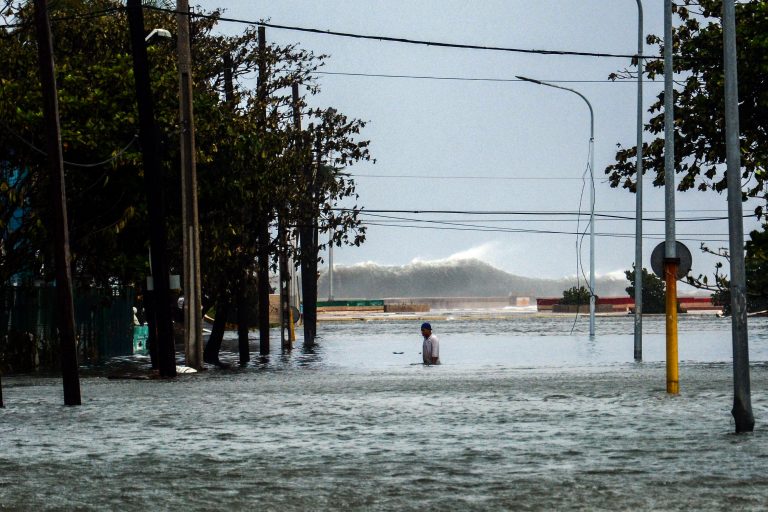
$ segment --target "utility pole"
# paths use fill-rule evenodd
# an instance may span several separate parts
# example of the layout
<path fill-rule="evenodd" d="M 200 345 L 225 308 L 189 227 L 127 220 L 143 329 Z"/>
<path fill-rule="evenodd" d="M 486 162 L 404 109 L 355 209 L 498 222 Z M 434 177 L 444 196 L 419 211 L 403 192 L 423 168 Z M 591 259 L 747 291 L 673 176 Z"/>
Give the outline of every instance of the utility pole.
<path fill-rule="evenodd" d="M 302 158 L 300 171 L 305 179 L 307 178 L 306 166 L 303 160 L 301 117 L 299 89 L 299 82 L 292 82 L 292 109 L 295 138 L 295 149 L 298 156 Z M 300 225 L 298 232 L 298 236 L 304 237 L 300 234 L 304 232 L 303 224 L 305 216 L 303 208 L 300 207 L 298 216 Z M 303 271 L 305 267 L 302 238 L 300 241 L 302 254 L 300 265 L 302 269 L 302 290 L 303 288 L 304 275 Z M 292 286 L 295 285 L 296 277 L 295 268 L 295 264 L 291 265 Z M 291 335 L 289 341 L 295 341 L 295 334 L 292 323 L 289 327 Z M 296 293 L 294 297 L 297 307 L 301 304 L 298 298 L 298 287 L 296 287 Z M 300 199 L 297 204 L 301 205 L 304 202 Z"/>
<path fill-rule="evenodd" d="M 313 163 L 310 150 L 304 148 L 303 143 L 299 150 L 302 160 L 304 184 L 306 188 L 301 205 L 300 221 L 301 281 L 301 291 L 303 303 L 304 343 L 305 348 L 312 348 L 316 332 L 317 290 L 317 258 L 316 221 L 315 178 L 312 171 Z M 298 86 L 294 85 L 295 92 Z"/>
<path fill-rule="evenodd" d="M 664 77 L 665 81 L 664 104 L 664 128 L 665 134 L 664 157 L 665 179 L 665 246 L 664 273 L 666 285 L 666 356 L 667 394 L 679 394 L 677 311 L 676 281 L 679 262 L 677 255 L 675 232 L 675 197 L 674 122 L 673 55 L 672 0 L 664 0 Z"/>
<path fill-rule="evenodd" d="M 313 345 L 317 330 L 318 278 L 319 230 L 319 210 L 320 204 L 318 182 L 321 178 L 322 168 L 322 125 L 316 125 L 314 134 L 315 154 L 314 172 L 311 176 L 310 187 L 310 193 L 311 207 L 309 211 L 310 217 L 308 232 L 311 258 L 308 262 L 309 266 L 306 284 L 306 292 L 304 296 L 305 304 L 305 332 L 310 331 Z M 313 166 L 309 166 L 310 173 Z"/>
<path fill-rule="evenodd" d="M 240 255 L 241 262 L 243 267 L 237 281 L 235 297 L 237 312 L 239 361 L 241 365 L 245 365 L 250 359 L 249 336 L 249 304 L 247 300 L 246 288 L 250 271 L 250 262 L 244 260 L 244 256 Z M 225 97 L 226 102 L 231 107 L 234 114 L 236 107 L 236 99 L 234 94 L 233 75 L 233 63 L 230 53 L 225 53 L 223 57 L 223 66 Z M 244 250 L 245 247 L 245 216 L 241 211 L 241 222 L 242 230 L 240 236 L 240 243 Z M 217 316 L 220 314 L 217 310 Z"/>
<path fill-rule="evenodd" d="M 177 44 L 180 85 L 179 90 L 181 135 L 180 140 L 182 195 L 182 208 L 184 283 L 185 355 L 186 365 L 198 369 L 203 368 L 203 351 L 202 328 L 199 234 L 197 183 L 196 170 L 195 137 L 191 67 L 189 0 L 177 0 L 177 11 L 178 37 Z"/>
<path fill-rule="evenodd" d="M 289 249 L 292 245 L 291 241 L 292 237 L 287 227 L 288 211 L 288 203 L 283 203 L 280 210 L 278 220 L 278 229 L 279 289 L 280 297 L 279 318 L 281 333 L 281 350 L 292 350 L 295 339 L 295 333 L 293 327 L 292 295 L 291 288 L 293 284 L 293 275 L 291 271 L 293 264 Z M 292 104 L 294 123 L 298 122 L 300 128 L 300 112 L 298 112 L 298 84 L 292 83 Z"/>
<path fill-rule="evenodd" d="M 153 283 L 157 324 L 158 366 L 161 377 L 176 377 L 175 355 L 169 286 L 169 267 L 167 257 L 167 243 L 160 160 L 159 135 L 155 121 L 147 55 L 145 42 L 143 10 L 140 0 L 127 0 L 127 10 L 133 57 L 133 67 L 139 116 L 140 140 L 144 170 L 144 183 L 147 196 L 151 253 L 151 264 L 153 271 Z"/>
<path fill-rule="evenodd" d="M 329 229 L 328 255 L 329 261 L 328 279 L 329 283 L 329 290 L 328 301 L 334 301 L 333 288 L 333 229 Z"/>
<path fill-rule="evenodd" d="M 732 412 L 735 421 L 737 433 L 753 431 L 755 422 L 752 410 L 751 401 L 746 299 L 746 283 L 744 253 L 740 150 L 740 137 L 738 103 L 738 89 L 735 8 L 735 0 L 723 0 L 723 41 L 725 84 L 725 114 L 727 175 L 729 222 L 730 284 L 732 323 L 734 398 Z"/>
<path fill-rule="evenodd" d="M 292 328 L 293 321 L 291 307 L 291 295 L 290 291 L 291 281 L 291 277 L 289 269 L 290 262 L 288 252 L 288 236 L 286 224 L 286 217 L 287 213 L 284 208 L 280 214 L 278 219 L 279 265 L 279 293 L 280 297 L 279 318 L 281 333 L 281 348 L 284 350 L 291 350 L 293 341 Z"/>
<path fill-rule="evenodd" d="M 35 0 L 35 17 L 38 47 L 39 69 L 43 95 L 43 106 L 48 158 L 50 168 L 49 185 L 54 207 L 55 252 L 57 307 L 61 362 L 65 405 L 81 405 L 81 401 L 75 332 L 74 309 L 71 276 L 71 261 L 68 234 L 68 221 L 66 205 L 66 192 L 60 129 L 57 91 L 54 66 L 52 40 L 46 0 Z"/>
<path fill-rule="evenodd" d="M 261 198 L 260 214 L 257 220 L 258 237 L 257 250 L 257 279 L 259 328 L 260 342 L 260 354 L 265 355 L 270 353 L 269 298 L 270 293 L 269 278 L 269 245 L 270 241 L 269 226 L 269 213 L 266 198 Z M 267 81 L 265 27 L 258 26 L 258 79 L 257 90 L 258 112 L 258 124 L 262 141 L 266 137 Z M 265 172 L 265 159 L 259 155 L 259 172 Z"/>
<path fill-rule="evenodd" d="M 635 287 L 634 342 L 634 359 L 642 362 L 642 334 L 643 288 L 642 278 L 643 216 L 643 95 L 642 83 L 643 79 L 643 12 L 641 0 L 636 0 L 638 9 L 638 37 L 637 64 L 638 68 L 637 85 L 637 130 L 636 180 L 635 265 Z"/>

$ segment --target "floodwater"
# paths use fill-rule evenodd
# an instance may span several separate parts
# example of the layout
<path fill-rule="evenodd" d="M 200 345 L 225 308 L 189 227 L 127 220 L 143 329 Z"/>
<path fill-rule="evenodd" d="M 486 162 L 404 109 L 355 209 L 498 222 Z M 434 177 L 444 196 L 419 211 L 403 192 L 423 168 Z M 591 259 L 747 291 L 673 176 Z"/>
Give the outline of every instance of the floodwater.
<path fill-rule="evenodd" d="M 644 319 L 644 363 L 633 362 L 632 317 L 598 318 L 596 339 L 585 336 L 586 319 L 581 319 L 571 335 L 572 318 L 523 316 L 491 320 L 449 320 L 432 323 L 441 341 L 442 366 L 420 366 L 419 320 L 322 324 L 318 347 L 309 353 L 298 344 L 292 353 L 259 357 L 255 339 L 252 347 L 254 360 L 244 368 L 215 369 L 170 380 L 115 380 L 104 377 L 111 372 L 147 368 L 145 358 L 125 358 L 103 368 L 84 368 L 81 380 L 83 406 L 64 408 L 59 378 L 35 376 L 3 376 L 4 409 L 0 409 L 0 510 L 448 510 L 764 510 L 768 501 L 768 394 L 768 319 L 749 319 L 754 434 L 733 434 L 730 320 L 706 316 L 683 316 L 680 322 L 680 396 L 665 394 L 664 317 Z M 222 359 L 237 361 L 235 341 L 227 341 Z"/>

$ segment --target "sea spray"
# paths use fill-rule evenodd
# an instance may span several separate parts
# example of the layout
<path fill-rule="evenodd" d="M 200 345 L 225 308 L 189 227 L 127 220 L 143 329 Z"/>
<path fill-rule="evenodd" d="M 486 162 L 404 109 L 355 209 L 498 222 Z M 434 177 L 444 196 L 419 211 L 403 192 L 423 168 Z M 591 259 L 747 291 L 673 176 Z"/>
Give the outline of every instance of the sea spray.
<path fill-rule="evenodd" d="M 387 266 L 369 262 L 348 266 L 335 265 L 333 273 L 333 289 L 335 298 L 444 297 L 560 297 L 564 290 L 577 285 L 577 280 L 574 276 L 557 279 L 551 279 L 524 277 L 512 274 L 477 259 L 461 259 L 430 262 L 415 262 L 400 266 Z M 612 275 L 597 278 L 596 289 L 597 296 L 625 296 L 628 283 L 625 279 L 618 279 Z M 328 274 L 327 269 L 319 277 L 318 289 L 321 296 L 328 288 Z M 579 284 L 585 286 L 585 279 L 580 279 Z"/>

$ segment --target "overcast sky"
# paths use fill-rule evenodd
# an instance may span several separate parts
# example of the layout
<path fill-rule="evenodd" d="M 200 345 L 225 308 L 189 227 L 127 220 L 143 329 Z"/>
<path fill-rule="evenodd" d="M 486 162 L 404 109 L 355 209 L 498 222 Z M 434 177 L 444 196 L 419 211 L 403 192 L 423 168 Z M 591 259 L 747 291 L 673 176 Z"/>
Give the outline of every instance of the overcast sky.
<path fill-rule="evenodd" d="M 370 210 L 563 211 L 589 210 L 588 189 L 582 181 L 588 163 L 589 111 L 584 101 L 573 93 L 518 81 L 487 82 L 322 74 L 319 79 L 323 92 L 309 101 L 316 107 L 332 106 L 350 116 L 370 121 L 362 136 L 371 140 L 371 152 L 378 162 L 356 165 L 349 169 L 356 178 L 361 205 Z M 289 1 L 234 0 L 202 2 L 207 7 L 222 6 L 225 16 L 250 20 L 268 19 L 275 24 L 363 34 L 486 46 L 624 54 L 637 52 L 637 3 L 631 0 L 506 0 L 471 2 L 465 0 Z M 545 55 L 432 47 L 348 38 L 267 28 L 267 39 L 282 44 L 294 43 L 331 56 L 323 70 L 336 73 L 508 79 L 521 75 L 543 80 L 586 81 L 560 84 L 580 91 L 594 105 L 596 212 L 634 217 L 636 196 L 623 189 L 610 189 L 602 170 L 613 161 L 617 145 L 633 146 L 636 138 L 636 82 L 616 83 L 605 81 L 610 73 L 630 66 L 627 59 Z M 334 264 L 348 265 L 367 261 L 390 265 L 473 256 L 517 275 L 554 278 L 576 274 L 576 235 L 480 231 L 427 222 L 420 227 L 370 226 L 364 246 L 334 249 Z M 596 237 L 596 268 L 598 276 L 630 268 L 634 260 L 634 220 L 596 219 L 596 232 L 629 235 Z M 419 214 L 390 214 L 394 216 L 507 229 L 576 232 L 575 218 L 544 222 L 542 215 L 490 216 Z M 694 255 L 693 273 L 711 272 L 715 261 L 699 251 L 700 239 L 723 240 L 709 245 L 727 247 L 727 221 L 678 223 L 677 233 Z M 690 191 L 676 195 L 677 218 L 727 215 L 726 196 Z M 645 33 L 663 34 L 663 0 L 644 0 Z M 664 219 L 663 189 L 656 189 L 645 179 L 645 218 Z M 646 221 L 643 265 L 649 268 L 650 251 L 663 240 L 664 222 Z M 644 100 L 646 111 L 664 85 L 660 83 L 645 83 Z M 585 237 L 582 250 L 585 273 L 589 263 L 589 240 Z M 229 32 L 241 31 L 245 26 L 226 22 L 220 29 Z M 387 224 L 387 219 L 365 216 L 366 220 Z M 644 53 L 656 55 L 656 47 L 645 46 Z M 758 224 L 745 220 L 745 232 Z M 587 229 L 583 218 L 577 228 Z"/>

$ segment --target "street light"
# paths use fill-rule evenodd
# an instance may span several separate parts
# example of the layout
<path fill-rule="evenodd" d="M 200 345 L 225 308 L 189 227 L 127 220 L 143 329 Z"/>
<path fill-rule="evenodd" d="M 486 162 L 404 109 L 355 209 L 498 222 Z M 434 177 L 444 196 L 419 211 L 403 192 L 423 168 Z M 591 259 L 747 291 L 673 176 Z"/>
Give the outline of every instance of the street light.
<path fill-rule="evenodd" d="M 145 42 L 149 42 L 155 36 L 167 38 L 172 38 L 171 34 L 168 30 L 164 29 L 160 29 L 156 28 L 151 31 L 145 38 Z"/>
<path fill-rule="evenodd" d="M 590 282 L 589 286 L 590 290 L 590 315 L 589 332 L 590 336 L 595 336 L 595 274 L 594 257 L 595 253 L 594 248 L 594 207 L 595 203 L 594 168 L 594 112 L 591 104 L 584 95 L 573 89 L 521 76 L 516 76 L 518 79 L 544 86 L 565 90 L 573 93 L 577 95 L 585 101 L 589 109 L 590 115 L 590 133 L 589 148 L 590 160 L 589 165 L 591 185 L 590 190 Z"/>

